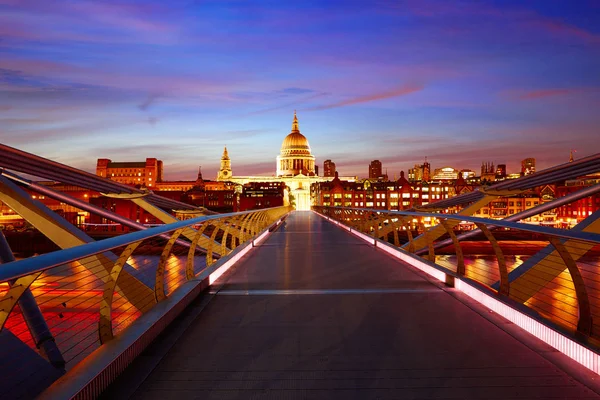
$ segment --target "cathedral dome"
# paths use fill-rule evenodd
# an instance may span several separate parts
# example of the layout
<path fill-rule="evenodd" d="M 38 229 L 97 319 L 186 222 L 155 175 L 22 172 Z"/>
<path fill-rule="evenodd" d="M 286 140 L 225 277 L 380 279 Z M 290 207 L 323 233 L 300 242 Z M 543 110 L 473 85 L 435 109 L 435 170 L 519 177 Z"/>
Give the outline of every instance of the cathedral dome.
<path fill-rule="evenodd" d="M 306 137 L 300 133 L 297 117 L 295 111 L 291 133 L 284 138 L 281 148 L 280 154 L 277 158 L 277 176 L 295 176 L 301 174 L 308 176 L 315 176 L 315 159 L 311 152 L 310 146 Z"/>
<path fill-rule="evenodd" d="M 308 141 L 305 136 L 298 132 L 292 132 L 286 136 L 282 144 L 281 149 L 281 156 L 300 155 L 311 155 L 311 150 Z"/>
<path fill-rule="evenodd" d="M 280 152 L 281 156 L 305 155 L 310 156 L 311 154 L 311 150 L 308 141 L 305 136 L 300 133 L 298 120 L 295 112 L 293 122 L 292 129 L 291 133 L 286 136 L 282 144 Z"/>

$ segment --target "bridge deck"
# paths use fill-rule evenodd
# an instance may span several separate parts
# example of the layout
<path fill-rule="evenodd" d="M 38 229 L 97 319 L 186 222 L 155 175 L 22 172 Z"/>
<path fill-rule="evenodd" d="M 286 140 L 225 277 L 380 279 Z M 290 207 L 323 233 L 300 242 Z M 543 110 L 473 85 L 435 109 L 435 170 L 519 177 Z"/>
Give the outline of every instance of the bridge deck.
<path fill-rule="evenodd" d="M 598 398 L 597 394 L 568 375 L 542 355 L 548 348 L 536 341 L 525 344 L 505 331 L 507 322 L 497 317 L 483 317 L 476 307 L 460 300 L 447 289 L 431 282 L 390 256 L 310 212 L 295 212 L 286 223 L 240 263 L 202 312 L 191 324 L 133 395 L 140 399 L 171 399 L 204 398 L 232 399 L 267 398 L 388 398 L 451 399 Z"/>

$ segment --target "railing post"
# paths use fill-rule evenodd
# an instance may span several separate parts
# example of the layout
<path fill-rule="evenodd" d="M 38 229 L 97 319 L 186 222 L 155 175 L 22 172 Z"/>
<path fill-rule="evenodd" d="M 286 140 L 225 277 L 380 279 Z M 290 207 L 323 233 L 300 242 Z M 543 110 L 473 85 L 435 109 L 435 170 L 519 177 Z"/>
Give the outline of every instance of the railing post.
<path fill-rule="evenodd" d="M 452 225 L 448 223 L 446 219 L 442 219 L 440 222 L 444 227 L 452 240 L 453 244 L 455 248 L 455 252 L 457 259 L 457 269 L 456 273 L 460 276 L 465 276 L 465 269 L 464 258 L 461 246 L 459 241 L 455 233 Z"/>
<path fill-rule="evenodd" d="M 381 218 L 379 218 L 379 214 L 375 212 L 374 219 L 373 237 L 374 239 L 374 246 L 377 247 L 377 241 L 379 238 L 379 223 Z"/>
<path fill-rule="evenodd" d="M 414 253 L 415 252 L 414 239 L 413 241 L 412 228 L 411 222 L 410 219 L 407 223 L 407 236 L 409 244 L 408 249 L 408 250 L 410 253 Z"/>
<path fill-rule="evenodd" d="M 577 331 L 589 336 L 592 334 L 592 330 L 593 324 L 590 303 L 586 287 L 585 282 L 576 263 L 567 248 L 561 240 L 555 237 L 549 237 L 549 241 L 559 254 L 563 260 L 571 276 L 575 289 L 578 305 L 578 309 L 579 313 L 578 318 Z"/>
<path fill-rule="evenodd" d="M 434 263 L 435 263 L 435 251 L 433 243 L 433 235 L 431 235 L 427 229 L 424 232 L 424 233 L 428 248 L 428 260 Z"/>
<path fill-rule="evenodd" d="M 130 244 L 125 248 L 113 266 L 109 275 L 109 279 L 104 283 L 103 297 L 100 305 L 98 329 L 100 343 L 103 344 L 113 339 L 112 320 L 112 305 L 115 289 L 118 282 L 118 279 L 125 264 L 132 254 L 143 241 L 139 241 Z"/>
<path fill-rule="evenodd" d="M 209 223 L 205 221 L 202 225 L 198 230 L 191 244 L 189 249 L 188 256 L 186 264 L 186 280 L 190 280 L 195 278 L 194 264 L 195 256 L 195 252 L 197 245 Z"/>
<path fill-rule="evenodd" d="M 164 277 L 166 264 L 171 252 L 171 250 L 178 238 L 183 232 L 187 228 L 180 228 L 174 232 L 169 240 L 166 245 L 161 254 L 159 263 L 157 269 L 155 279 L 155 289 L 154 287 L 155 298 L 157 303 L 165 299 L 166 297 L 164 286 Z M 212 245 L 212 242 L 209 244 Z"/>
<path fill-rule="evenodd" d="M 64 369 L 65 365 L 65 361 L 59 349 L 43 315 L 31 291 L 28 287 L 35 279 L 31 279 L 26 288 L 19 297 L 16 297 L 24 319 L 36 346 L 53 366 L 58 369 Z M 14 256 L 2 231 L 0 229 L 0 264 L 16 261 Z M 19 280 L 27 277 L 23 277 L 16 281 L 10 282 L 11 287 L 15 285 Z M 14 303 L 7 312 L 6 319 L 14 306 Z M 36 277 L 41 274 L 35 274 Z"/>
<path fill-rule="evenodd" d="M 495 254 L 497 258 L 500 277 L 500 287 L 498 293 L 502 295 L 508 296 L 510 291 L 510 283 L 508 277 L 508 272 L 504 255 L 496 239 L 486 225 L 481 223 L 476 223 L 476 226 L 482 231 L 486 238 L 491 244 L 494 250 Z"/>

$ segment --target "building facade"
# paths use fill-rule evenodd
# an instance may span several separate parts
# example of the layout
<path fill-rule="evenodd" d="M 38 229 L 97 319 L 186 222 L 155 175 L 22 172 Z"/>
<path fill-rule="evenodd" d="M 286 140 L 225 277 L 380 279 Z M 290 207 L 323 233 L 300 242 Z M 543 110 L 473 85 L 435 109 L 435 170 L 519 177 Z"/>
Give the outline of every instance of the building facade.
<path fill-rule="evenodd" d="M 369 179 L 381 179 L 383 175 L 382 166 L 382 165 L 381 161 L 377 160 L 373 160 L 369 165 Z"/>
<path fill-rule="evenodd" d="M 96 175 L 107 178 L 120 183 L 132 185 L 144 186 L 150 188 L 155 187 L 157 182 L 162 182 L 163 178 L 163 162 L 155 158 L 147 158 L 145 162 L 113 162 L 112 160 L 103 158 L 97 160 Z"/>
<path fill-rule="evenodd" d="M 250 182 L 242 186 L 242 192 L 240 198 L 240 211 L 253 210 L 257 209 L 283 206 L 286 202 L 286 197 L 288 199 L 286 186 L 284 182 Z"/>
<path fill-rule="evenodd" d="M 326 177 L 335 177 L 336 169 L 336 164 L 331 160 L 326 160 L 324 161 L 323 170 L 323 176 Z"/>
<path fill-rule="evenodd" d="M 536 172 L 536 162 L 535 158 L 527 158 L 521 161 L 521 174 L 524 175 L 528 175 Z"/>

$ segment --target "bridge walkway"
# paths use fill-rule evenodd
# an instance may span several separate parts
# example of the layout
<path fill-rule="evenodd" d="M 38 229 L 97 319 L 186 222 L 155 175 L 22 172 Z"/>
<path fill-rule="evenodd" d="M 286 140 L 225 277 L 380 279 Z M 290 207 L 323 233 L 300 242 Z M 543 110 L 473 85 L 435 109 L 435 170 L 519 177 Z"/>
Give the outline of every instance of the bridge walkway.
<path fill-rule="evenodd" d="M 137 399 L 328 399 L 332 398 L 473 399 L 584 399 L 599 398 L 588 381 L 593 375 L 536 339 L 520 331 L 507 321 L 461 296 L 456 291 L 429 280 L 421 273 L 311 212 L 295 212 L 254 251 L 241 260 L 233 272 L 222 277 L 208 303 L 179 335 L 175 344 L 162 344 L 170 350 L 159 359 L 131 397 Z M 127 383 L 119 381 L 107 392 L 110 396 L 127 393 Z"/>

